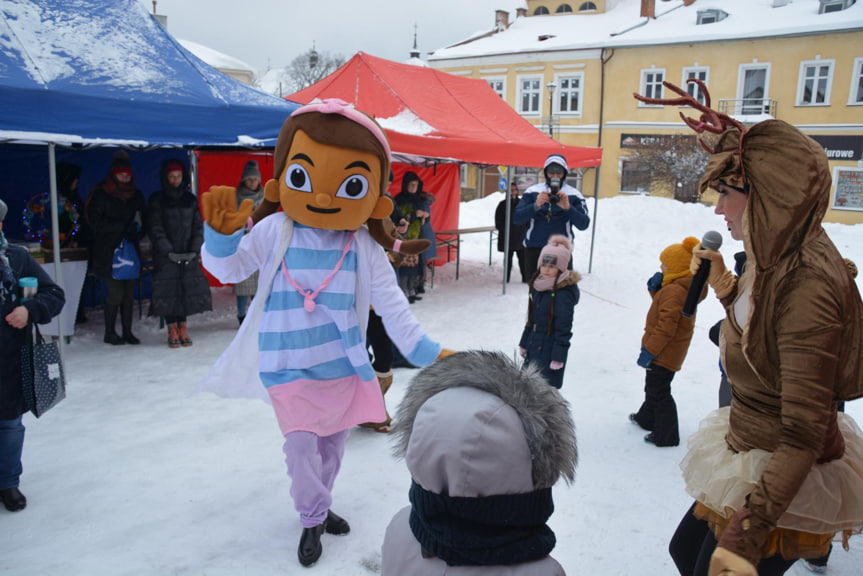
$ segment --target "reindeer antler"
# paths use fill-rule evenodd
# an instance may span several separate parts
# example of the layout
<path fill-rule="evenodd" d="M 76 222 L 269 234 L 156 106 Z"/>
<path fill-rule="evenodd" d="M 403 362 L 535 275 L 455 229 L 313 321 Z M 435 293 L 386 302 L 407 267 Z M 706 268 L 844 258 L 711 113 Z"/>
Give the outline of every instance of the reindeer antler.
<path fill-rule="evenodd" d="M 712 109 L 710 95 L 706 85 L 700 79 L 688 78 L 687 83 L 694 83 L 698 85 L 705 97 L 705 103 L 703 104 L 685 90 L 667 81 L 663 81 L 663 86 L 678 94 L 680 98 L 671 99 L 649 98 L 633 92 L 634 97 L 638 100 L 649 104 L 670 105 L 687 105 L 702 112 L 698 121 L 679 112 L 681 119 L 698 134 L 702 134 L 706 131 L 716 134 L 721 134 L 730 127 L 734 127 L 739 130 L 738 149 L 740 164 L 741 176 L 746 182 L 746 175 L 743 160 L 743 138 L 747 130 L 745 126 L 740 122 L 726 114 L 718 112 Z M 706 144 L 700 136 L 697 139 L 699 143 L 708 153 L 713 154 L 716 150 Z"/>
<path fill-rule="evenodd" d="M 727 115 L 716 111 L 712 109 L 710 95 L 706 85 L 700 79 L 690 78 L 686 83 L 694 83 L 698 85 L 705 97 L 705 103 L 703 104 L 685 90 L 667 81 L 663 81 L 663 86 L 678 94 L 681 98 L 649 98 L 633 92 L 633 96 L 638 100 L 648 104 L 689 106 L 702 112 L 698 120 L 685 116 L 681 111 L 679 114 L 684 123 L 697 133 L 710 132 L 716 134 L 722 134 L 730 125 L 740 129 L 742 147 L 742 135 L 747 131 L 743 124 Z M 699 137 L 698 141 L 705 150 L 712 154 L 714 150 Z"/>

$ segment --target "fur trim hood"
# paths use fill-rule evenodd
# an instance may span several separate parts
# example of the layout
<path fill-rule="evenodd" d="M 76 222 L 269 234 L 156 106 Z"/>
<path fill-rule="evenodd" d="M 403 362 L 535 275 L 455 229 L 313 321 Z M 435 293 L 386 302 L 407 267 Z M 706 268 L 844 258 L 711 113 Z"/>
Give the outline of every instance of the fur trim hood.
<path fill-rule="evenodd" d="M 423 406 L 437 394 L 461 388 L 473 388 L 496 397 L 515 412 L 522 428 L 501 426 L 496 431 L 511 438 L 512 443 L 526 443 L 530 461 L 523 464 L 530 467 L 533 489 L 552 487 L 562 475 L 569 484 L 574 481 L 577 458 L 576 434 L 568 403 L 557 390 L 547 384 L 538 371 L 530 367 L 523 369 L 500 352 L 478 351 L 458 352 L 437 361 L 417 374 L 398 409 L 394 434 L 394 454 L 401 458 L 407 457 L 411 444 L 421 441 L 413 436 L 414 429 Z M 436 454 L 423 454 L 424 458 L 433 458 L 439 454 L 445 454 L 464 442 L 465 438 L 448 438 L 446 433 L 437 438 L 421 440 L 426 444 L 433 444 Z M 453 404 L 444 413 L 458 411 L 463 420 L 478 421 L 482 409 L 462 403 Z M 497 418 L 497 413 L 483 412 L 481 416 Z M 473 466 L 472 462 L 464 462 L 465 467 Z M 480 421 L 479 426 L 486 426 L 486 421 Z"/>

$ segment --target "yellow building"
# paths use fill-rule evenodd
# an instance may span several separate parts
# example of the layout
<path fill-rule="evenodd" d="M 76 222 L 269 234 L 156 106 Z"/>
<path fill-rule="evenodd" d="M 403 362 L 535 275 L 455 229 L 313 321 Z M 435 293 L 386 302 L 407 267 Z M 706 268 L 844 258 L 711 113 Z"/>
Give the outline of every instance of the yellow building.
<path fill-rule="evenodd" d="M 678 112 L 697 117 L 700 113 L 693 109 L 644 105 L 631 97 L 633 92 L 656 97 L 675 97 L 661 86 L 663 79 L 682 86 L 688 78 L 700 78 L 708 87 L 713 107 L 748 124 L 772 117 L 789 122 L 823 145 L 828 154 L 834 178 L 833 198 L 826 219 L 834 222 L 863 223 L 863 3 L 850 0 L 596 0 L 528 0 L 512 20 L 509 13 L 498 9 L 494 16 L 494 27 L 487 33 L 432 52 L 428 64 L 454 74 L 483 79 L 523 117 L 565 144 L 604 147 L 602 168 L 584 170 L 577 181 L 585 195 L 611 196 L 623 193 L 667 193 L 653 184 L 644 166 L 628 158 L 630 143 L 647 140 L 660 141 L 664 135 L 692 133 L 679 118 Z M 703 102 L 703 94 L 692 84 L 689 92 Z"/>

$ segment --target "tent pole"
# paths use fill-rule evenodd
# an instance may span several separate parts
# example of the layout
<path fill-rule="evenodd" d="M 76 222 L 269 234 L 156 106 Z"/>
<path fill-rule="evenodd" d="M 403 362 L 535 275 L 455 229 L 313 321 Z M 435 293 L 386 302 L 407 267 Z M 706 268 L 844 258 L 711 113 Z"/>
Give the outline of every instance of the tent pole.
<path fill-rule="evenodd" d="M 59 229 L 58 203 L 56 173 L 55 143 L 48 143 L 49 167 L 50 197 L 51 212 L 52 243 L 55 277 L 56 284 L 62 288 L 65 294 L 67 291 L 63 279 L 60 252 Z M 61 357 L 63 352 L 63 335 L 62 317 L 57 317 L 58 329 L 58 340 Z"/>
<path fill-rule="evenodd" d="M 508 271 L 509 259 L 511 206 L 510 200 L 512 183 L 511 177 L 512 171 L 512 167 L 508 165 L 506 175 L 507 185 L 504 191 L 504 200 L 506 201 L 505 210 L 505 222 L 503 248 L 504 246 L 502 289 L 502 294 L 506 295 L 506 290 L 507 284 L 506 280 Z M 497 232 L 500 236 L 500 231 Z"/>
<path fill-rule="evenodd" d="M 596 227 L 596 222 L 598 210 L 598 191 L 600 171 L 600 166 L 596 166 L 596 185 L 594 195 L 594 213 L 590 223 L 592 224 L 591 231 L 591 240 L 588 273 L 592 273 L 592 268 L 594 252 Z"/>

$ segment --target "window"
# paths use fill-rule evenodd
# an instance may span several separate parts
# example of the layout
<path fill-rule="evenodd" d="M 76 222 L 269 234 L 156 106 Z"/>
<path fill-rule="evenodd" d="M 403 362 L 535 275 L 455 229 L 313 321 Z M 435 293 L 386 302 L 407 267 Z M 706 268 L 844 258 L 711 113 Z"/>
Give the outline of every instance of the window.
<path fill-rule="evenodd" d="M 572 13 L 573 11 L 570 5 L 568 4 L 562 4 L 556 9 L 556 13 L 560 14 L 563 13 Z"/>
<path fill-rule="evenodd" d="M 578 11 L 578 12 L 582 12 L 595 11 L 597 10 L 596 4 L 593 2 L 584 2 L 579 6 Z"/>
<path fill-rule="evenodd" d="M 683 70 L 683 81 L 688 93 L 696 99 L 699 103 L 704 104 L 706 103 L 706 99 L 700 87 L 694 83 L 687 83 L 687 79 L 696 79 L 701 81 L 707 86 L 709 86 L 708 80 L 709 76 L 709 67 L 685 67 Z"/>
<path fill-rule="evenodd" d="M 620 190 L 622 193 L 641 194 L 650 194 L 651 174 L 649 165 L 645 162 L 631 159 L 621 158 L 621 177 Z"/>
<path fill-rule="evenodd" d="M 573 114 L 580 115 L 582 110 L 582 100 L 581 95 L 583 91 L 584 73 L 578 73 L 565 76 L 559 76 L 554 79 L 558 87 L 555 93 L 557 97 L 556 108 L 555 112 L 563 114 Z"/>
<path fill-rule="evenodd" d="M 462 162 L 459 166 L 459 175 L 460 187 L 463 188 L 467 187 L 467 177 L 468 169 L 467 171 L 468 164 Z"/>
<path fill-rule="evenodd" d="M 501 98 L 505 100 L 506 88 L 506 77 L 489 77 L 484 79 L 490 86 Z"/>
<path fill-rule="evenodd" d="M 646 69 L 641 71 L 641 75 L 640 94 L 650 98 L 662 98 L 664 92 L 662 83 L 665 78 L 665 73 L 664 69 Z M 639 107 L 651 106 L 651 105 L 639 102 Z"/>
<path fill-rule="evenodd" d="M 523 77 L 518 80 L 519 89 L 518 102 L 519 100 L 518 111 L 524 115 L 536 115 L 540 113 L 540 108 L 542 92 L 542 77 Z"/>
<path fill-rule="evenodd" d="M 830 60 L 802 61 L 801 63 L 797 97 L 797 105 L 801 106 L 812 105 L 830 105 L 830 98 L 834 61 Z"/>
<path fill-rule="evenodd" d="M 548 15 L 549 13 L 548 9 L 546 7 L 540 6 L 535 9 L 534 14 L 535 15 Z"/>
<path fill-rule="evenodd" d="M 697 11 L 697 24 L 701 25 L 713 23 L 723 20 L 729 15 L 721 9 L 706 9 Z"/>
<path fill-rule="evenodd" d="M 863 105 L 863 58 L 856 58 L 854 62 L 853 73 L 851 84 L 849 99 L 849 105 Z"/>
<path fill-rule="evenodd" d="M 746 115 L 759 115 L 764 113 L 769 109 L 768 92 L 770 68 L 769 64 L 752 63 L 740 65 L 739 73 L 737 98 L 740 102 L 740 106 L 735 108 L 735 113 Z"/>

